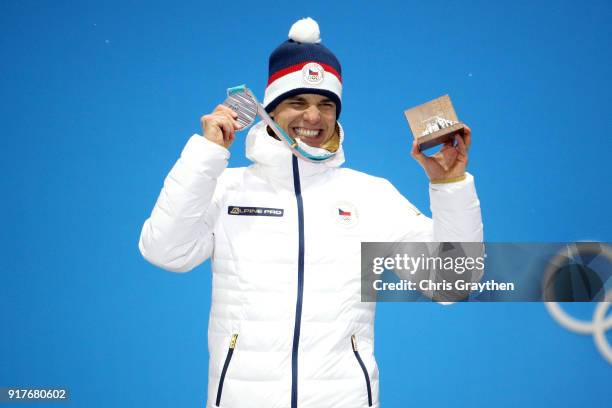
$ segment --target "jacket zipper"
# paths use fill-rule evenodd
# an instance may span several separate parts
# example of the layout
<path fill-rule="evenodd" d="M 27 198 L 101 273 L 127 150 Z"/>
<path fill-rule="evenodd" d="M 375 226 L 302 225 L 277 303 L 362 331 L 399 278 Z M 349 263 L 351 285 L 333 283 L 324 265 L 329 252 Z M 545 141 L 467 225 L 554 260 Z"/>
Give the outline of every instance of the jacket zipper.
<path fill-rule="evenodd" d="M 297 408 L 298 394 L 298 355 L 303 297 L 304 275 L 304 215 L 298 164 L 298 156 L 292 155 L 294 189 L 297 203 L 298 215 L 298 228 L 299 238 L 298 261 L 298 280 L 296 308 L 293 340 L 292 355 L 292 373 L 291 396 L 291 408 Z"/>
<path fill-rule="evenodd" d="M 232 335 L 227 355 L 224 364 L 219 382 L 216 400 L 216 406 L 219 407 L 221 398 L 223 385 L 227 370 L 235 348 L 238 335 L 237 333 Z"/>
<path fill-rule="evenodd" d="M 365 378 L 367 391 L 368 402 L 368 406 L 372 406 L 372 402 L 371 387 L 369 376 L 367 370 L 359 353 L 357 347 L 356 336 L 352 334 L 351 340 L 353 351 L 358 362 L 363 372 Z"/>

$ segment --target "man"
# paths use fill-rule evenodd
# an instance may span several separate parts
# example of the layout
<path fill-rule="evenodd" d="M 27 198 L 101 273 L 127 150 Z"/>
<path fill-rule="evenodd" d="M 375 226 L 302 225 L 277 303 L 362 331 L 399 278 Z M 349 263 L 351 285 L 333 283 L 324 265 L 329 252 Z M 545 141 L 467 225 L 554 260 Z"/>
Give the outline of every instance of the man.
<path fill-rule="evenodd" d="M 432 183 L 430 189 L 433 220 L 419 213 L 388 181 L 340 167 L 345 157 L 342 149 L 343 129 L 337 122 L 341 109 L 341 66 L 334 54 L 320 43 L 318 25 L 309 18 L 293 24 L 288 37 L 270 56 L 268 82 L 263 105 L 284 131 L 308 145 L 313 152 L 334 152 L 330 159 L 315 163 L 296 157 L 288 145 L 274 137 L 262 121 L 247 133 L 247 157 L 254 163 L 246 168 L 226 168 L 230 147 L 240 127 L 235 112 L 222 105 L 202 118 L 204 136 L 193 135 L 168 176 L 150 218 L 144 224 L 139 245 L 144 258 L 169 271 L 189 271 L 212 256 L 213 288 L 208 339 L 210 358 L 207 407 L 247 408 L 252 407 L 347 408 L 379 406 L 378 369 L 373 355 L 375 303 L 360 302 L 360 242 L 365 241 L 397 242 L 404 241 L 482 241 L 480 210 L 472 176 L 465 172 L 470 133 L 445 146 L 435 157 L 426 157 L 413 144 L 412 155 L 423 166 Z"/>

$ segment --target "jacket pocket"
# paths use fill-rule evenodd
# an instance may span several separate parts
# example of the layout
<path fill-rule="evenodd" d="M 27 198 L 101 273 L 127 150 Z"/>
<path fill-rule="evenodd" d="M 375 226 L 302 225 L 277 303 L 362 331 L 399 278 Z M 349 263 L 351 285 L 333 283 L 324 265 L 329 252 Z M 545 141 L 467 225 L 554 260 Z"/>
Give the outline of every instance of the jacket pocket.
<path fill-rule="evenodd" d="M 356 338 L 355 334 L 351 336 L 351 341 L 354 354 L 360 366 L 363 373 L 365 379 L 367 392 L 368 406 L 372 406 L 372 396 L 370 380 L 368 372 L 364 363 L 358 351 Z"/>
<path fill-rule="evenodd" d="M 221 376 L 219 381 L 217 394 L 216 401 L 216 406 L 219 407 L 221 399 L 223 386 L 226 374 L 233 354 L 236 344 L 238 335 L 237 333 L 232 335 L 227 354 L 222 370 Z"/>

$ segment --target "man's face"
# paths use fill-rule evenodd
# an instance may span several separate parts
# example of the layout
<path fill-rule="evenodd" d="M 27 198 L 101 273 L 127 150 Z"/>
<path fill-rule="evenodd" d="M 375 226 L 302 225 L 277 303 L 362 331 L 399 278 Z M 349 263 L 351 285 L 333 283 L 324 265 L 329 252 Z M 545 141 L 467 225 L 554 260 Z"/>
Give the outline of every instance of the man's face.
<path fill-rule="evenodd" d="M 335 130 L 336 114 L 336 106 L 334 102 L 327 97 L 315 94 L 302 94 L 284 99 L 275 109 L 272 113 L 273 118 L 284 131 L 290 136 L 294 138 L 299 138 L 307 144 L 313 147 L 319 147 L 332 138 Z"/>

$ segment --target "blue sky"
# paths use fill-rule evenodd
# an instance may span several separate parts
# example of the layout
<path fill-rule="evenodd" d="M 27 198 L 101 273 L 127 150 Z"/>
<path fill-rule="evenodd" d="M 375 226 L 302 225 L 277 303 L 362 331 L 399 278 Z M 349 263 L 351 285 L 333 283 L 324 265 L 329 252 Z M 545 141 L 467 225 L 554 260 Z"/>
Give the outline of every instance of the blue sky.
<path fill-rule="evenodd" d="M 284 39 L 292 22 L 308 15 L 319 21 L 323 42 L 336 53 L 343 66 L 344 95 L 341 121 L 346 131 L 347 166 L 390 179 L 414 204 L 428 213 L 427 178 L 409 154 L 411 136 L 402 111 L 448 92 L 459 115 L 474 130 L 469 169 L 475 176 L 482 207 L 487 241 L 612 241 L 608 201 L 610 197 L 610 49 L 612 6 L 607 1 L 503 2 L 248 2 L 70 1 L 42 2 L 6 0 L 0 6 L 0 89 L 4 160 L 0 161 L 3 226 L 0 241 L 3 250 L 0 319 L 5 334 L 0 341 L 0 385 L 68 385 L 73 392 L 73 406 L 200 406 L 206 392 L 206 329 L 210 299 L 209 263 L 184 276 L 162 272 L 142 261 L 136 247 L 140 228 L 152 208 L 164 178 L 189 136 L 199 131 L 199 118 L 223 100 L 226 87 L 246 83 L 262 100 L 269 53 Z M 523 406 L 597 404 L 607 397 L 612 371 L 595 349 L 592 340 L 560 329 L 541 304 L 458 305 L 448 308 L 417 304 L 382 304 L 377 315 L 377 349 L 384 407 L 405 406 L 406 402 L 443 407 L 456 400 L 466 405 Z M 242 136 L 232 148 L 231 166 L 247 165 Z M 573 305 L 567 308 L 583 318 L 591 314 L 592 305 Z"/>

